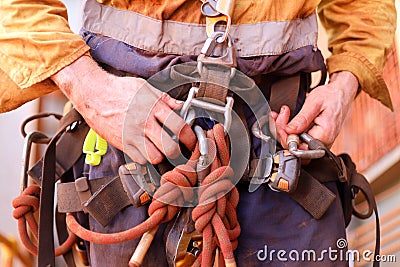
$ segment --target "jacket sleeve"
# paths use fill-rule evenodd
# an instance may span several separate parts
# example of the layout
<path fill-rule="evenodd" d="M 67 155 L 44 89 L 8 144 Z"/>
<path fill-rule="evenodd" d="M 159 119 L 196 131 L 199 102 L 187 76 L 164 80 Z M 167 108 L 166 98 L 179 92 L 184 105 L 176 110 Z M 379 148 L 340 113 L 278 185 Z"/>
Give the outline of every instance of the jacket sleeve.
<path fill-rule="evenodd" d="M 394 0 L 322 0 L 318 8 L 318 13 L 322 24 L 327 31 L 329 50 L 333 53 L 327 60 L 327 66 L 330 73 L 341 71 L 351 71 L 358 79 L 360 84 L 360 88 L 374 98 L 378 100 L 391 109 L 393 109 L 388 89 L 382 77 L 382 71 L 388 54 L 392 46 L 393 41 L 396 28 L 396 13 Z"/>
<path fill-rule="evenodd" d="M 17 107 L 30 100 L 57 89 L 49 77 L 64 67 L 70 64 L 89 50 L 82 38 L 71 31 L 68 24 L 66 7 L 59 1 L 55 0 L 1 0 L 0 6 L 0 112 L 8 111 Z"/>

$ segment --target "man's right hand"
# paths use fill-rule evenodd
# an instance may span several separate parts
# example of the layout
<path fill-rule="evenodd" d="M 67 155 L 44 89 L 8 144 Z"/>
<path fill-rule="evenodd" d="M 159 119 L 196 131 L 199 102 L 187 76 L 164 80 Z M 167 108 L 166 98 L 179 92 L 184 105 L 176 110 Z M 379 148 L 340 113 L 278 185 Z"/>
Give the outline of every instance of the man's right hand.
<path fill-rule="evenodd" d="M 173 110 L 182 108 L 183 102 L 172 98 L 167 94 L 160 91 L 150 85 L 143 79 L 131 77 L 118 77 L 110 74 L 101 69 L 94 60 L 87 56 L 83 56 L 51 77 L 85 119 L 88 125 L 111 144 L 126 153 L 134 161 L 144 165 L 147 161 L 153 164 L 159 164 L 165 156 L 172 158 L 178 157 L 180 151 L 178 143 L 171 138 L 161 125 L 167 128 L 178 137 L 182 143 L 192 150 L 196 142 L 196 137 L 189 125 L 178 115 Z"/>

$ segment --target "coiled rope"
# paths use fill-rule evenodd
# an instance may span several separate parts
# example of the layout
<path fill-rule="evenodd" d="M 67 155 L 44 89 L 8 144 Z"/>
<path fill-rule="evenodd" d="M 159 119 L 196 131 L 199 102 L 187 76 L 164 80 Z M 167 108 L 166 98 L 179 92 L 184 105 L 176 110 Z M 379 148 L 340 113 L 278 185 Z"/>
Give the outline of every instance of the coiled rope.
<path fill-rule="evenodd" d="M 237 246 L 237 239 L 240 233 L 240 228 L 235 210 L 239 200 L 239 194 L 232 181 L 234 171 L 228 166 L 230 158 L 228 137 L 225 137 L 224 128 L 221 124 L 216 124 L 211 130 L 207 131 L 207 136 L 217 148 L 217 154 L 211 163 L 210 172 L 202 181 L 198 181 L 199 177 L 196 168 L 200 155 L 198 142 L 190 158 L 186 164 L 177 166 L 172 170 L 162 175 L 160 188 L 155 192 L 148 210 L 149 218 L 131 229 L 115 233 L 100 233 L 91 231 L 81 226 L 72 214 L 68 214 L 66 218 L 67 226 L 71 233 L 67 240 L 55 251 L 56 255 L 60 255 L 68 251 L 75 241 L 75 235 L 89 242 L 101 244 L 115 244 L 138 238 L 147 232 L 157 227 L 162 223 L 172 220 L 177 214 L 185 202 L 192 203 L 198 198 L 198 205 L 193 209 L 192 216 L 196 229 L 203 234 L 203 246 L 201 254 L 193 265 L 198 266 L 212 266 L 216 248 L 220 247 L 226 266 L 236 266 L 233 253 Z M 31 253 L 37 254 L 37 245 L 33 244 L 29 238 L 26 227 L 27 221 L 37 241 L 37 224 L 32 214 L 39 206 L 40 187 L 36 185 L 31 185 L 13 202 L 14 209 L 14 217 L 18 220 L 19 232 L 22 242 Z M 193 188 L 200 183 L 198 193 Z"/>

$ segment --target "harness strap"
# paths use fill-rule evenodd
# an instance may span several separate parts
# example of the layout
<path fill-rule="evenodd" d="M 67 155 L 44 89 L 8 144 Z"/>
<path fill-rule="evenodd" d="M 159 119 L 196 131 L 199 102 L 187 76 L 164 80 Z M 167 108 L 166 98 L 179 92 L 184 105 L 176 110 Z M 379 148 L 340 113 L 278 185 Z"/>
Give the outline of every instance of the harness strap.
<path fill-rule="evenodd" d="M 208 66 L 203 65 L 202 70 L 201 77 L 206 81 L 200 83 L 199 90 L 196 97 L 202 97 L 207 98 L 208 101 L 216 101 L 220 103 L 226 103 L 226 99 L 228 92 L 229 84 L 231 79 L 230 76 L 230 69 L 223 68 L 223 70 L 219 65 L 215 70 L 212 65 Z"/>
<path fill-rule="evenodd" d="M 363 219 L 369 218 L 374 211 L 375 216 L 375 220 L 376 224 L 375 231 L 376 238 L 374 254 L 375 256 L 373 266 L 375 267 L 379 266 L 379 261 L 376 260 L 376 255 L 379 255 L 380 251 L 380 224 L 377 206 L 374 197 L 371 187 L 365 177 L 358 173 L 355 173 L 352 178 L 351 185 L 361 190 L 365 196 L 368 202 L 369 210 L 366 214 L 361 214 L 355 209 L 353 209 L 353 214 L 357 217 Z"/>
<path fill-rule="evenodd" d="M 365 219 L 370 217 L 374 212 L 375 216 L 376 225 L 375 230 L 376 238 L 374 254 L 375 255 L 374 260 L 373 267 L 379 267 L 379 261 L 376 261 L 376 255 L 379 255 L 380 251 L 380 224 L 377 206 L 372 189 L 367 179 L 361 174 L 357 172 L 355 164 L 352 161 L 349 155 L 345 154 L 341 154 L 338 158 L 343 160 L 347 173 L 349 179 L 347 181 L 349 187 L 353 194 L 351 197 L 353 200 L 360 189 L 365 197 L 368 204 L 368 211 L 365 213 L 361 213 L 352 206 L 352 214 L 361 219 Z"/>
<path fill-rule="evenodd" d="M 56 211 L 55 215 L 57 236 L 60 243 L 65 243 L 69 236 L 67 229 L 65 218 L 66 220 L 66 215 L 62 213 L 58 212 L 57 208 Z M 64 254 L 63 253 L 63 257 L 68 267 L 76 267 L 74 256 L 72 250 L 71 250 Z"/>
<path fill-rule="evenodd" d="M 39 213 L 38 260 L 38 266 L 55 266 L 54 240 L 53 227 L 53 221 L 54 189 L 54 184 L 56 180 L 56 144 L 59 139 L 65 132 L 68 127 L 75 122 L 82 122 L 83 119 L 79 113 L 73 110 L 61 119 L 59 129 L 51 140 L 45 151 L 43 161 L 42 172 L 43 176 L 41 182 L 40 207 Z"/>
<path fill-rule="evenodd" d="M 327 187 L 323 185 L 306 171 L 302 169 L 299 179 L 296 191 L 288 195 L 293 199 L 307 211 L 313 218 L 318 219 L 322 218 L 322 217 L 336 198 L 335 194 L 332 193 Z"/>
<path fill-rule="evenodd" d="M 290 77 L 286 77 L 278 80 L 274 82 L 271 86 L 270 97 L 270 102 L 269 102 L 271 110 L 278 112 L 283 105 L 289 106 L 291 117 L 295 116 L 294 115 L 296 110 L 297 102 L 300 86 L 300 74 L 297 74 Z"/>
<path fill-rule="evenodd" d="M 124 189 L 123 185 L 119 176 L 115 177 L 106 177 L 87 181 L 86 176 L 78 179 L 85 179 L 88 185 L 89 192 L 92 192 L 91 196 L 86 200 L 82 202 L 79 196 L 80 192 L 76 188 L 76 182 L 64 183 L 57 184 L 57 192 L 59 212 L 66 213 L 82 211 L 88 212 L 92 217 L 104 227 L 108 224 L 117 213 L 127 206 L 134 204 Z"/>
<path fill-rule="evenodd" d="M 59 139 L 56 145 L 57 146 L 55 160 L 55 181 L 59 180 L 67 171 L 71 169 L 78 160 L 82 154 L 83 143 L 88 132 L 90 128 L 88 126 L 82 119 L 81 124 L 73 131 L 67 131 L 59 137 Z M 43 172 L 43 158 L 34 165 L 27 173 L 38 183 L 40 183 L 42 178 Z M 64 120 L 69 120 L 75 118 L 75 115 L 70 117 Z M 78 113 L 73 109 L 73 114 Z M 65 153 L 66 150 L 69 153 Z M 74 121 L 70 122 L 73 123 Z"/>

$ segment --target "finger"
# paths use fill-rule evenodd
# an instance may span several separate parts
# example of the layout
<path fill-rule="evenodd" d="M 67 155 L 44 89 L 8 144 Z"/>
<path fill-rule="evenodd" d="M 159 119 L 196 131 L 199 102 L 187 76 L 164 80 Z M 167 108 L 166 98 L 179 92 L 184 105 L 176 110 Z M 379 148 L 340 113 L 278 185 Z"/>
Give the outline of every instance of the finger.
<path fill-rule="evenodd" d="M 304 142 L 300 142 L 298 149 L 301 150 L 308 150 L 308 144 Z M 310 159 L 301 159 L 301 165 L 308 165 L 311 161 Z"/>
<path fill-rule="evenodd" d="M 157 164 L 161 163 L 164 158 L 163 154 L 159 151 L 155 145 L 146 137 L 145 137 L 142 142 L 138 145 L 136 147 L 143 156 L 152 164 Z"/>
<path fill-rule="evenodd" d="M 304 142 L 301 142 L 299 145 L 298 149 L 303 150 L 308 150 L 308 144 Z"/>
<path fill-rule="evenodd" d="M 273 111 L 271 111 L 269 115 L 270 119 L 269 117 L 269 130 L 274 139 L 278 140 L 277 139 L 276 126 L 276 124 L 275 122 L 278 116 L 278 113 Z"/>
<path fill-rule="evenodd" d="M 288 125 L 287 124 L 286 130 L 288 134 L 298 134 L 304 132 L 307 128 L 320 113 L 321 111 L 321 106 L 320 101 L 313 100 L 316 98 L 314 98 L 308 97 L 299 113 L 292 119 Z"/>
<path fill-rule="evenodd" d="M 159 124 L 154 118 L 153 120 L 149 120 L 146 122 L 145 131 L 145 136 L 149 138 L 154 144 L 158 149 L 160 151 L 166 156 L 170 158 L 175 158 L 179 156 L 180 151 L 178 143 L 173 140 L 168 134 Z"/>
<path fill-rule="evenodd" d="M 314 126 L 309 132 L 308 130 L 309 135 L 316 139 L 320 140 L 321 142 L 329 148 L 332 146 L 335 139 L 335 137 L 331 135 L 328 131 L 323 128 L 319 126 Z"/>
<path fill-rule="evenodd" d="M 271 111 L 270 114 L 272 117 L 275 122 L 278 116 L 278 113 L 274 111 Z"/>
<path fill-rule="evenodd" d="M 129 157 L 132 161 L 143 165 L 147 163 L 147 161 L 145 157 L 141 154 L 137 148 L 132 145 L 128 145 L 124 147 L 124 151 Z"/>
<path fill-rule="evenodd" d="M 154 87 L 149 84 L 147 84 L 148 87 L 159 99 L 160 100 L 167 104 L 170 108 L 176 110 L 180 109 L 183 105 L 184 101 L 179 100 L 175 99 L 168 95 L 168 93 L 163 92 Z"/>
<path fill-rule="evenodd" d="M 179 138 L 179 139 L 188 149 L 193 150 L 195 146 L 196 142 L 196 135 L 188 124 L 178 115 L 174 112 L 168 107 L 160 103 L 154 107 L 154 116 L 166 127 L 175 135 Z"/>
<path fill-rule="evenodd" d="M 288 135 L 285 129 L 288 123 L 290 116 L 290 109 L 286 106 L 282 106 L 278 115 L 275 122 L 276 126 L 276 130 L 278 138 L 283 147 L 285 148 L 287 147 L 286 144 L 287 135 Z"/>
<path fill-rule="evenodd" d="M 163 97 L 162 95 L 162 99 L 171 109 L 176 110 L 177 110 L 181 109 L 184 103 L 185 102 L 171 97 L 166 93 L 164 93 Z"/>

